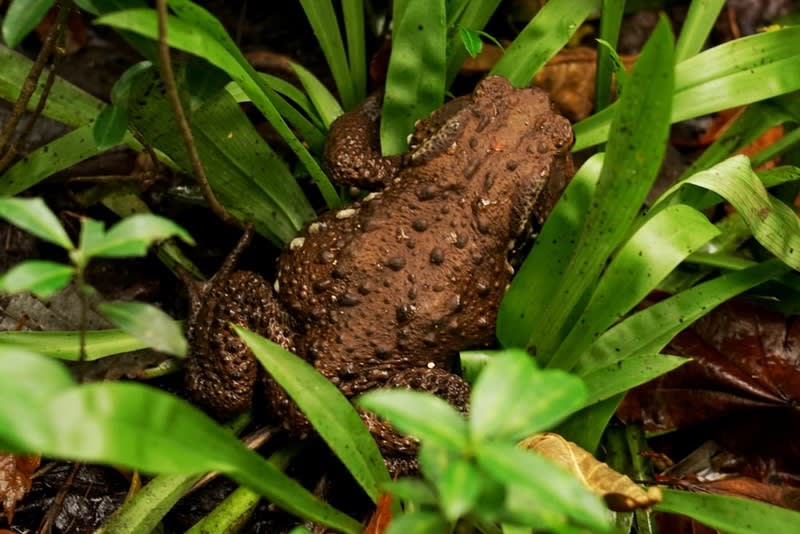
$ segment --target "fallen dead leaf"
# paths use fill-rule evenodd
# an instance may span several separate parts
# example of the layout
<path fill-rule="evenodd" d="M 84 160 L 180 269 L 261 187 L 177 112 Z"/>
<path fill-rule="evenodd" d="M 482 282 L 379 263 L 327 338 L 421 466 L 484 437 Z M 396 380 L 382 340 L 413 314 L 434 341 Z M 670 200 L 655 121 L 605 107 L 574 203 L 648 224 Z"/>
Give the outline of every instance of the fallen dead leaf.
<path fill-rule="evenodd" d="M 9 454 L 0 454 L 0 498 L 8 523 L 12 522 L 17 502 L 25 496 L 31 487 L 33 474 L 40 464 L 41 456 L 21 456 Z"/>
<path fill-rule="evenodd" d="M 612 469 L 605 463 L 599 461 L 592 454 L 557 434 L 545 432 L 527 438 L 520 442 L 519 446 L 533 450 L 564 467 L 579 478 L 587 488 L 604 499 L 608 508 L 614 511 L 625 512 L 649 507 L 660 502 L 662 498 L 660 488 L 653 486 L 646 490 L 626 476 Z"/>
<path fill-rule="evenodd" d="M 392 518 L 391 507 L 392 499 L 392 495 L 388 493 L 384 493 L 379 498 L 376 508 L 362 534 L 383 534 Z"/>

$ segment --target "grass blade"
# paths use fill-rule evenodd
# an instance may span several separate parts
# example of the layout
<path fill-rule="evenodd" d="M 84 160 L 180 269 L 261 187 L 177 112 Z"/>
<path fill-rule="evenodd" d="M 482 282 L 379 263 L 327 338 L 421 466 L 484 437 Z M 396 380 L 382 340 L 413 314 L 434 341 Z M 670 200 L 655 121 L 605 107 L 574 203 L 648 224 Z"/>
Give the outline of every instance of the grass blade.
<path fill-rule="evenodd" d="M 350 109 L 359 103 L 354 89 L 355 81 L 351 76 L 346 56 L 337 17 L 331 0 L 300 0 L 301 5 L 317 39 L 330 69 L 345 108 Z"/>
<path fill-rule="evenodd" d="M 663 489 L 663 502 L 654 507 L 655 510 L 689 516 L 710 527 L 732 534 L 762 534 L 766 532 L 792 532 L 800 523 L 800 512 L 767 504 L 753 500 L 730 496 L 694 493 L 669 489 Z"/>
<path fill-rule="evenodd" d="M 685 205 L 675 205 L 651 218 L 633 234 L 617 253 L 594 289 L 589 303 L 566 338 L 559 346 L 551 361 L 551 367 L 570 370 L 582 352 L 610 326 L 626 314 L 643 299 L 674 269 L 689 255 L 721 232 L 698 211 Z"/>
<path fill-rule="evenodd" d="M 407 135 L 413 131 L 414 123 L 442 105 L 445 93 L 445 57 L 446 41 L 445 0 L 409 0 L 400 18 L 394 21 L 395 26 L 392 50 L 390 57 L 381 117 L 380 131 L 381 149 L 384 156 L 404 153 L 408 150 Z"/>
<path fill-rule="evenodd" d="M 686 17 L 676 44 L 675 61 L 679 63 L 698 53 L 702 48 L 725 2 L 724 0 L 705 0 L 691 2 Z"/>
<path fill-rule="evenodd" d="M 380 494 L 380 486 L 389 481 L 389 475 L 374 440 L 351 404 L 334 385 L 307 363 L 274 343 L 240 327 L 233 328 L 245 342 L 268 372 L 286 391 L 297 404 L 320 435 L 337 455 L 364 490 L 375 502 Z"/>
<path fill-rule="evenodd" d="M 543 315 L 527 346 L 536 346 L 538 354 L 548 357 L 554 353 L 565 330 L 565 324 L 577 303 L 597 278 L 611 252 L 615 249 L 628 230 L 656 176 L 665 150 L 669 129 L 670 97 L 672 85 L 673 44 L 668 22 L 662 19 L 644 48 L 626 84 L 626 89 L 620 100 L 622 104 L 614 120 L 613 130 L 615 134 L 608 143 L 606 157 L 588 215 L 573 256 L 559 285 L 559 290 Z"/>
<path fill-rule="evenodd" d="M 630 389 L 675 369 L 691 360 L 687 358 L 658 354 L 639 354 L 597 370 L 582 376 L 587 387 L 588 395 L 584 406 L 589 406 L 626 392 Z"/>
<path fill-rule="evenodd" d="M 365 28 L 363 0 L 342 0 L 342 7 L 347 45 L 348 61 L 352 83 L 355 105 L 361 102 L 366 98 L 367 78 L 366 55 L 365 46 L 367 38 Z"/>
<path fill-rule="evenodd" d="M 595 85 L 595 111 L 602 110 L 611 103 L 612 75 L 614 68 L 610 50 L 604 46 L 599 46 L 598 49 Z M 600 30 L 600 39 L 608 43 L 611 47 L 616 48 L 625 5 L 624 0 L 603 0 L 601 9 Z"/>
<path fill-rule="evenodd" d="M 309 71 L 297 63 L 291 62 L 290 64 L 311 101 L 317 113 L 321 119 L 326 129 L 328 129 L 333 121 L 344 112 L 339 103 L 323 84 Z"/>
<path fill-rule="evenodd" d="M 0 332 L 0 349 L 11 346 L 15 346 L 54 358 L 70 361 L 78 361 L 80 356 L 79 345 L 79 332 L 35 331 L 28 331 L 12 332 Z M 87 361 L 95 360 L 111 355 L 135 351 L 147 347 L 144 343 L 123 331 L 114 329 L 90 331 L 86 332 L 86 357 Z M 175 322 L 179 327 L 181 322 Z"/>
<path fill-rule="evenodd" d="M 562 48 L 590 13 L 599 7 L 601 0 L 551 0 L 545 4 L 515 39 L 492 69 L 489 75 L 500 75 L 506 77 L 515 87 L 523 87 L 529 85 L 535 73 Z"/>

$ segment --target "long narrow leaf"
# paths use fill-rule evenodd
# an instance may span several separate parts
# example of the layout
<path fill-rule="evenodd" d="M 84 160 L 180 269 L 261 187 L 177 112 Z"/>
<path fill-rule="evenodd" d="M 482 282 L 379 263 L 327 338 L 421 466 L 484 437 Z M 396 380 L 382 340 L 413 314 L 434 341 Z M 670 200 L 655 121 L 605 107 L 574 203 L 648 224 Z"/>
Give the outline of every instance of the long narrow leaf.
<path fill-rule="evenodd" d="M 450 87 L 464 61 L 468 55 L 458 31 L 452 31 L 458 27 L 474 31 L 482 30 L 491 17 L 501 0 L 459 0 L 459 2 L 450 1 L 447 5 L 447 25 L 451 30 L 448 37 L 447 52 L 446 87 Z"/>
<path fill-rule="evenodd" d="M 597 53 L 595 88 L 595 111 L 601 110 L 608 106 L 611 101 L 613 63 L 610 50 L 605 46 L 598 46 Z M 603 0 L 600 25 L 600 39 L 616 48 L 625 5 L 624 0 Z"/>
<path fill-rule="evenodd" d="M 367 38 L 364 17 L 364 0 L 342 0 L 342 7 L 347 45 L 348 61 L 353 91 L 353 98 L 356 105 L 366 98 L 367 80 L 367 64 L 365 47 Z"/>
<path fill-rule="evenodd" d="M 328 444 L 373 501 L 377 501 L 381 485 L 389 481 L 389 476 L 381 456 L 373 439 L 350 403 L 335 386 L 307 363 L 274 343 L 240 327 L 234 327 L 237 333 L 245 342 L 268 372 L 286 391 L 298 405 L 320 435 Z"/>
<path fill-rule="evenodd" d="M 704 0 L 691 2 L 686 17 L 676 44 L 675 61 L 679 63 L 698 53 L 702 48 L 724 4 L 724 0 Z"/>
<path fill-rule="evenodd" d="M 23 331 L 19 332 L 0 332 L 0 348 L 11 346 L 16 346 L 54 358 L 71 361 L 76 361 L 80 358 L 79 344 L 80 332 L 32 331 Z M 86 332 L 86 360 L 95 360 L 109 355 L 125 353 L 145 348 L 146 344 L 121 330 L 111 329 Z"/>
<path fill-rule="evenodd" d="M 610 326 L 626 314 L 643 299 L 685 258 L 721 232 L 701 213 L 685 205 L 676 205 L 660 212 L 644 224 L 621 248 L 599 281 L 586 308 L 566 338 L 559 346 L 551 362 L 551 366 L 570 371 L 582 352 Z"/>
<path fill-rule="evenodd" d="M 657 174 L 666 145 L 669 128 L 668 121 L 671 101 L 673 44 L 668 22 L 662 19 L 644 48 L 628 80 L 613 127 L 615 134 L 608 143 L 606 156 L 593 201 L 573 256 L 559 285 L 559 290 L 543 315 L 528 344 L 536 347 L 546 360 L 555 350 L 565 329 L 565 323 L 584 293 L 595 281 L 610 254 L 619 244 L 640 207 Z"/>
<path fill-rule="evenodd" d="M 491 70 L 490 75 L 500 75 L 506 77 L 514 86 L 521 87 L 528 85 L 536 72 L 563 47 L 590 13 L 599 7 L 600 0 L 552 0 L 545 4 L 506 50 L 502 57 Z"/>
<path fill-rule="evenodd" d="M 670 371 L 690 361 L 688 358 L 658 354 L 639 354 L 587 374 L 582 377 L 587 385 L 588 395 L 584 406 L 588 406 L 620 394 Z"/>

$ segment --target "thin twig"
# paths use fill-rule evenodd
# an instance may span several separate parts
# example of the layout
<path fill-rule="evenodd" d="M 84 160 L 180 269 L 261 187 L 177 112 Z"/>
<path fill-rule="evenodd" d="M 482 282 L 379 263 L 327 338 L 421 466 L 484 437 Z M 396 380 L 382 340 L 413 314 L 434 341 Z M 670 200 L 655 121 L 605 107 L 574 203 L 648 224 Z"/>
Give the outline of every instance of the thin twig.
<path fill-rule="evenodd" d="M 72 0 L 64 0 L 58 13 L 55 27 L 49 32 L 36 59 L 23 84 L 19 96 L 5 125 L 0 133 L 0 154 L 4 154 L 1 161 L 5 162 L 13 157 L 13 153 L 9 158 L 8 153 L 13 152 L 9 147 L 12 138 L 18 124 L 22 117 L 35 90 L 42 72 L 57 42 L 72 7 Z M 40 103 L 46 95 L 42 94 Z M 0 166 L 1 171 L 5 166 Z"/>
<path fill-rule="evenodd" d="M 192 133 L 179 98 L 169 53 L 169 48 L 167 42 L 167 0 L 157 0 L 158 28 L 159 68 L 171 105 L 188 153 L 195 176 L 211 209 L 223 222 L 233 225 L 242 226 L 240 222 L 229 214 L 225 208 L 219 203 L 208 182 L 194 142 Z"/>

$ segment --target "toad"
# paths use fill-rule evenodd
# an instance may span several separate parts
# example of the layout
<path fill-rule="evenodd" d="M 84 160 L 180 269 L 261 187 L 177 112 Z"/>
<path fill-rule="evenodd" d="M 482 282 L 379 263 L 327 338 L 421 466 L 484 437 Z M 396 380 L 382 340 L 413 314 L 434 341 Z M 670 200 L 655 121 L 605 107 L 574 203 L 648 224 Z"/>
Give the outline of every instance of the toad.
<path fill-rule="evenodd" d="M 228 277 L 229 265 L 194 294 L 187 332 L 193 351 L 187 363 L 187 384 L 193 398 L 222 418 L 250 408 L 255 386 L 263 387 L 269 407 L 288 428 L 307 430 L 295 406 L 268 376 L 260 378 L 261 368 L 229 326 L 231 321 L 266 336 L 309 362 L 349 397 L 379 386 L 403 386 L 431 391 L 464 408 L 469 387 L 453 370 L 459 350 L 492 345 L 497 309 L 514 272 L 507 259 L 515 241 L 532 218 L 541 224 L 572 174 L 570 147 L 573 134 L 568 120 L 555 113 L 546 93 L 536 88 L 517 89 L 498 76 L 481 81 L 472 95 L 453 100 L 416 125 L 406 156 L 381 159 L 377 145 L 379 99 L 374 97 L 333 123 L 325 152 L 327 170 L 334 179 L 367 188 L 381 188 L 346 208 L 329 211 L 305 227 L 281 254 L 274 287 L 253 272 L 238 271 Z M 395 444 L 376 430 L 377 438 L 384 452 Z M 381 424 L 366 416 L 374 430 Z"/>

